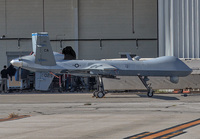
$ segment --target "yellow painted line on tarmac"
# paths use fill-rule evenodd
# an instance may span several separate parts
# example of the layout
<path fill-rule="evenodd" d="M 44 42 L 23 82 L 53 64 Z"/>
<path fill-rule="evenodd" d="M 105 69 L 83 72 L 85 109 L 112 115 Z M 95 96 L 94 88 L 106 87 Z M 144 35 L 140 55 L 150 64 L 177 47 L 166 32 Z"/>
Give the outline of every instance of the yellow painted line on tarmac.
<path fill-rule="evenodd" d="M 170 138 L 181 134 L 185 132 L 181 131 L 178 131 L 180 132 L 176 132 L 163 137 L 160 139 L 169 139 Z"/>
<path fill-rule="evenodd" d="M 11 121 L 12 120 L 16 120 L 24 118 L 30 117 L 30 115 L 20 115 L 22 116 L 18 116 L 13 118 L 6 118 L 0 119 L 0 122 Z"/>
<path fill-rule="evenodd" d="M 176 126 L 177 127 L 173 127 L 169 129 L 161 131 L 162 132 L 158 132 L 148 136 L 141 138 L 142 139 L 151 139 L 159 137 L 172 133 L 182 130 L 183 130 L 190 127 L 200 124 L 200 119 L 196 120 L 191 122 Z"/>
<path fill-rule="evenodd" d="M 188 128 L 192 128 L 190 127 L 196 126 L 200 124 L 200 119 L 196 119 L 198 120 L 195 120 L 185 123 L 169 128 L 155 132 L 145 132 L 135 135 L 124 138 L 125 139 L 167 139 L 180 135 L 184 133 L 187 133 L 182 131 Z"/>
<path fill-rule="evenodd" d="M 145 132 L 131 137 L 129 138 L 131 139 L 135 139 L 140 138 L 146 136 L 153 133 L 150 132 Z"/>

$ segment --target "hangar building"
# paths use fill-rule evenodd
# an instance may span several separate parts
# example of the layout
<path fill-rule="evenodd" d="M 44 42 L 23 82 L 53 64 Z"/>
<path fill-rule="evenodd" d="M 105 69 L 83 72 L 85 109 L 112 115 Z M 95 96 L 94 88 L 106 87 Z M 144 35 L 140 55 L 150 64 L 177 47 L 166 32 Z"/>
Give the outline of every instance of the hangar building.
<path fill-rule="evenodd" d="M 52 46 L 54 51 L 61 52 L 65 46 L 72 46 L 76 52 L 79 59 L 91 59 L 114 58 L 118 58 L 126 52 L 143 57 L 148 58 L 166 55 L 174 55 L 178 57 L 193 58 L 199 58 L 200 51 L 199 50 L 199 23 L 200 0 L 179 0 L 175 1 L 171 0 L 0 0 L 0 52 L 1 58 L 0 63 L 0 67 L 6 64 L 8 65 L 10 60 L 15 57 L 19 57 L 28 54 L 32 51 L 31 33 L 36 32 L 48 32 L 50 37 Z"/>
<path fill-rule="evenodd" d="M 3 37 L 0 40 L 0 54 L 1 56 L 0 67 L 9 63 L 10 59 L 23 55 L 28 54 L 32 51 L 31 33 L 44 31 L 49 33 L 53 50 L 59 52 L 66 46 L 72 46 L 76 52 L 79 59 L 91 59 L 114 58 L 119 58 L 124 52 L 128 52 L 132 54 L 136 54 L 142 57 L 157 57 L 158 53 L 157 28 L 157 0 L 81 0 L 0 0 L 0 37 Z"/>

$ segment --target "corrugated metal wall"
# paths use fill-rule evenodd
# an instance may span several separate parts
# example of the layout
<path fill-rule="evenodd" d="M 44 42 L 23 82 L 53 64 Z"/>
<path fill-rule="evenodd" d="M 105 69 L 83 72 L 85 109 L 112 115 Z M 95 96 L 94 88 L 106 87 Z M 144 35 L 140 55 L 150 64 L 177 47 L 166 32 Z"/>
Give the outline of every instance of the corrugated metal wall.
<path fill-rule="evenodd" d="M 20 44 L 17 38 L 31 38 L 31 33 L 36 32 L 45 31 L 49 32 L 50 39 L 59 40 L 50 42 L 54 51 L 61 52 L 61 48 L 68 45 L 72 46 L 75 50 L 79 59 L 92 59 L 113 58 L 120 57 L 120 52 L 128 52 L 136 54 L 142 57 L 157 57 L 157 0 L 101 0 L 0 0 L 0 37 L 5 36 L 4 40 L 0 40 L 0 54 L 1 56 L 0 67 L 9 62 L 7 52 L 15 54 L 18 51 L 20 56 L 22 52 L 32 51 L 31 40 L 20 39 Z M 60 43 L 59 39 L 99 39 L 96 41 L 64 41 Z M 141 39 L 139 40 L 121 40 L 119 39 Z M 114 40 L 104 40 L 102 39 L 116 39 Z M 9 38 L 15 38 L 14 40 L 10 40 Z"/>
<path fill-rule="evenodd" d="M 112 39 L 141 38 L 153 38 L 157 39 L 157 0 L 98 0 L 79 0 L 79 38 L 91 38 L 108 39 Z M 102 49 L 100 49 L 98 41 L 88 42 L 90 41 L 80 42 L 79 45 L 79 58 L 89 59 L 93 59 L 112 58 L 120 57 L 119 52 L 128 52 L 136 54 L 142 57 L 157 57 L 157 40 L 141 40 L 136 43 L 136 41 L 124 41 L 116 40 L 114 41 L 102 41 Z M 134 21 L 131 19 L 134 18 Z"/>
<path fill-rule="evenodd" d="M 200 35 L 200 0 L 158 0 L 159 7 L 158 11 L 159 15 L 159 55 L 161 56 L 166 55 L 171 56 L 175 56 L 181 58 L 199 58 L 200 56 L 200 41 L 199 43 Z"/>

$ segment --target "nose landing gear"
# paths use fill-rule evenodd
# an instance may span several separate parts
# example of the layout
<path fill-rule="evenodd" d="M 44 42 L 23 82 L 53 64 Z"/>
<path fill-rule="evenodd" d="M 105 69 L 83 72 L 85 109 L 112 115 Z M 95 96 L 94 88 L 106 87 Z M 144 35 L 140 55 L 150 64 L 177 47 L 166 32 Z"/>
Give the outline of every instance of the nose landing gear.
<path fill-rule="evenodd" d="M 147 96 L 149 97 L 153 97 L 155 91 L 152 89 L 151 84 L 147 84 L 147 77 L 143 77 L 139 75 L 138 76 L 139 78 L 143 84 L 147 89 Z"/>

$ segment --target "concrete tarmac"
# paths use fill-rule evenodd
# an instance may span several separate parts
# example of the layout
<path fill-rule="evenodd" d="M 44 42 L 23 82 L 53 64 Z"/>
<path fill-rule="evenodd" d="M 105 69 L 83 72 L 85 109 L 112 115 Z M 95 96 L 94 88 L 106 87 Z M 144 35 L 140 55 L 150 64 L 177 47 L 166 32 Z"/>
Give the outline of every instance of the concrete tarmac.
<path fill-rule="evenodd" d="M 31 115 L 30 117 L 14 120 L 0 122 L 0 138 L 5 139 L 65 139 L 112 139 L 135 138 L 163 138 L 186 139 L 190 138 L 195 139 L 200 139 L 200 94 L 190 94 L 189 96 L 185 97 L 180 94 L 155 94 L 153 98 L 146 97 L 146 94 L 117 93 L 107 94 L 105 98 L 100 99 L 92 98 L 92 93 L 78 93 L 74 94 L 70 93 L 58 94 L 38 94 L 29 93 L 25 94 L 6 94 L 0 95 L 0 118 L 6 118 L 9 114 L 14 113 L 21 115 Z"/>

